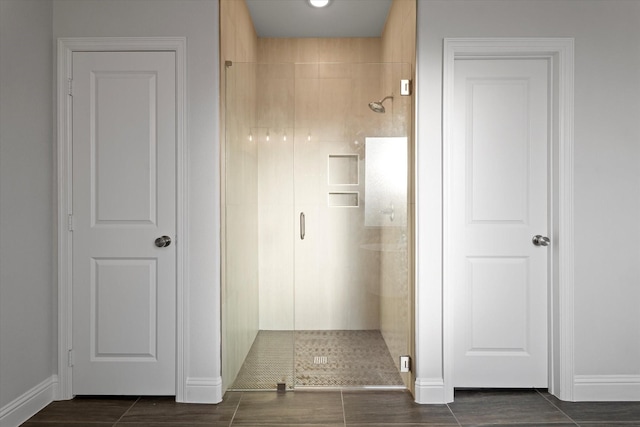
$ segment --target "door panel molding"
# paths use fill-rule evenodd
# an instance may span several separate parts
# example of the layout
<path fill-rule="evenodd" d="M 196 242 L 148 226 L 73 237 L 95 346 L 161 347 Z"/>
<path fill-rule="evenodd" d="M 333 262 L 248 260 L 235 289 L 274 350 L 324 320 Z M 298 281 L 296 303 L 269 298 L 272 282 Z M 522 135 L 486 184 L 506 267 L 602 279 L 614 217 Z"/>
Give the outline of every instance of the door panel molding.
<path fill-rule="evenodd" d="M 538 58 L 550 60 L 551 68 L 552 106 L 549 163 L 549 223 L 554 237 L 549 262 L 549 391 L 563 400 L 574 400 L 574 262 L 573 211 L 573 134 L 574 40 L 570 38 L 457 38 L 444 40 L 443 77 L 443 264 L 442 269 L 443 303 L 443 367 L 442 396 L 447 403 L 453 401 L 452 362 L 453 346 L 452 325 L 453 321 L 452 312 L 453 296 L 448 283 L 451 256 L 450 233 L 451 184 L 453 127 L 454 121 L 454 71 L 455 61 L 461 59 L 520 58 Z"/>
<path fill-rule="evenodd" d="M 58 387 L 54 396 L 56 400 L 72 399 L 74 395 L 72 388 L 73 363 L 71 354 L 73 317 L 72 306 L 72 268 L 73 240 L 71 235 L 73 227 L 72 212 L 72 127 L 72 105 L 70 93 L 72 89 L 72 52 L 143 51 L 175 51 L 176 64 L 176 235 L 179 240 L 176 251 L 176 400 L 180 402 L 186 399 L 187 379 L 185 373 L 185 362 L 188 358 L 189 348 L 186 344 L 188 311 L 188 272 L 186 263 L 188 246 L 187 239 L 188 220 L 187 203 L 188 173 L 186 135 L 186 37 L 102 37 L 97 38 L 60 38 L 57 42 L 57 193 L 58 207 L 57 211 L 58 241 Z"/>

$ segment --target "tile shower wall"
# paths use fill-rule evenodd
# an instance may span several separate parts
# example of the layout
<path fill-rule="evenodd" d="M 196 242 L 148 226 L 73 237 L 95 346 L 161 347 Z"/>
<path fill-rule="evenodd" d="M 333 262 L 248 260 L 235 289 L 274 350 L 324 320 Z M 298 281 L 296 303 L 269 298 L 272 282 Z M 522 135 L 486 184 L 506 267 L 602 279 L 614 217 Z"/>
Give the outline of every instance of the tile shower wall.
<path fill-rule="evenodd" d="M 304 77 L 296 78 L 296 85 L 307 89 L 296 92 L 296 105 L 305 105 L 310 109 L 302 115 L 300 124 L 296 113 L 296 189 L 295 197 L 297 210 L 306 212 L 307 236 L 304 241 L 296 238 L 296 330 L 322 329 L 379 329 L 379 281 L 376 273 L 378 253 L 363 248 L 365 243 L 378 241 L 379 229 L 364 227 L 364 164 L 364 138 L 371 128 L 366 124 L 374 114 L 366 107 L 379 87 L 381 68 L 380 64 L 321 63 L 305 66 Z M 339 155 L 357 156 L 359 160 L 339 162 Z"/>
<path fill-rule="evenodd" d="M 258 198 L 259 242 L 258 251 L 260 330 L 293 330 L 294 291 L 293 286 L 293 240 L 295 231 L 293 200 L 293 153 L 294 91 L 293 64 L 267 64 L 259 63 L 257 77 L 259 89 L 257 103 L 256 126 L 254 130 L 258 153 Z"/>
<path fill-rule="evenodd" d="M 259 39 L 258 103 L 257 114 L 258 143 L 259 223 L 260 330 L 307 329 L 380 329 L 379 252 L 362 249 L 363 242 L 379 240 L 379 228 L 363 228 L 364 209 L 361 201 L 358 207 L 328 207 L 329 193 L 346 192 L 364 194 L 364 137 L 373 134 L 384 116 L 373 113 L 366 107 L 369 101 L 382 98 L 380 82 L 385 69 L 380 63 L 381 40 L 376 38 L 352 38 L 348 39 Z M 358 155 L 359 167 L 354 183 L 330 183 L 328 175 L 329 155 Z M 298 235 L 299 214 L 302 210 L 306 216 L 306 238 L 301 241 Z M 287 303 L 295 294 L 295 304 Z"/>

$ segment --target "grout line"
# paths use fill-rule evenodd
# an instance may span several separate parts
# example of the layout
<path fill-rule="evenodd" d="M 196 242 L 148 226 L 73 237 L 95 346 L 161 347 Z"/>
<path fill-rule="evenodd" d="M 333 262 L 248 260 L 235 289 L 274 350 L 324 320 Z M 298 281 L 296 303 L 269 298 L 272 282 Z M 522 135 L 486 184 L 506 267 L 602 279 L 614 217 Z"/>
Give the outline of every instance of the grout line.
<path fill-rule="evenodd" d="M 239 408 L 241 402 L 244 395 L 244 393 L 241 393 L 237 404 L 233 414 L 230 420 L 229 425 L 230 426 L 232 425 Z"/>
<path fill-rule="evenodd" d="M 536 388 L 536 392 L 544 399 L 565 416 L 572 422 L 576 425 L 579 426 L 578 422 L 576 421 L 567 414 L 552 401 L 549 399 L 537 389 Z"/>
<path fill-rule="evenodd" d="M 142 396 L 138 396 L 137 398 L 132 404 L 120 417 L 113 425 L 114 426 L 116 426 L 131 410 L 140 400 Z"/>
<path fill-rule="evenodd" d="M 462 425 L 455 414 L 451 408 L 449 404 L 446 404 L 447 407 L 454 418 L 458 426 L 463 426 Z"/>

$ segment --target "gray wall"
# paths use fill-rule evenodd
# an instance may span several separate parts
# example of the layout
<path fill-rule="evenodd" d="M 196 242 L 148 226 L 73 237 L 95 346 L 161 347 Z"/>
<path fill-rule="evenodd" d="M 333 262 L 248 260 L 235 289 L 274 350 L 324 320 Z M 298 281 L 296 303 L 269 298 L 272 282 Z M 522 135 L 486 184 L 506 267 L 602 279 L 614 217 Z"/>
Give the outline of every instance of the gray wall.
<path fill-rule="evenodd" d="M 52 126 L 52 37 L 85 36 L 188 36 L 188 71 L 190 171 L 190 273 L 191 301 L 189 377 L 214 378 L 220 375 L 219 346 L 219 228 L 218 135 L 217 0 L 53 0 L 0 0 L 0 287 L 0 408 L 56 373 L 54 216 L 55 190 L 53 186 L 55 157 Z M 440 179 L 442 37 L 492 36 L 576 37 L 575 147 L 576 325 L 576 375 L 640 374 L 640 190 L 640 2 L 623 0 L 419 0 L 419 78 L 420 178 L 423 185 Z M 432 378 L 438 374 L 439 354 L 430 345 L 439 335 L 440 324 L 428 317 L 437 306 L 437 270 L 441 254 L 435 250 L 439 237 L 438 189 L 424 185 L 420 191 L 434 204 L 422 211 L 419 228 L 425 247 L 418 260 L 428 280 L 420 285 L 419 295 L 428 302 L 420 308 L 420 329 L 426 338 L 420 352 L 418 377 Z"/>
<path fill-rule="evenodd" d="M 88 37 L 187 36 L 187 142 L 189 157 L 188 198 L 189 242 L 187 264 L 189 273 L 187 298 L 190 310 L 187 321 L 190 332 L 185 338 L 191 356 L 184 362 L 187 368 L 186 377 L 210 384 L 220 380 L 220 316 L 218 312 L 220 291 L 219 199 L 219 145 L 218 108 L 219 76 L 218 59 L 219 45 L 218 0 L 53 0 L 53 37 Z"/>
<path fill-rule="evenodd" d="M 53 167 L 54 148 L 52 122 L 52 3 L 47 0 L 1 0 L 0 6 L 0 304 L 0 408 L 34 387 L 50 379 L 54 372 L 55 360 L 53 335 L 55 330 L 54 306 L 55 302 L 55 285 L 53 228 L 54 224 Z"/>
<path fill-rule="evenodd" d="M 418 0 L 419 27 L 420 110 L 421 184 L 428 200 L 439 200 L 439 190 L 430 183 L 440 182 L 442 43 L 444 37 L 575 37 L 575 348 L 575 375 L 639 375 L 640 368 L 640 190 L 640 2 L 624 0 L 473 0 Z M 440 250 L 440 215 L 438 202 L 421 211 L 420 238 L 426 248 L 419 261 L 429 283 L 420 284 L 424 296 L 438 298 Z M 431 300 L 420 310 L 436 314 L 432 322 L 423 318 L 420 323 L 426 325 L 419 377 L 438 378 L 441 363 L 440 355 L 432 349 L 439 347 L 438 302 Z"/>

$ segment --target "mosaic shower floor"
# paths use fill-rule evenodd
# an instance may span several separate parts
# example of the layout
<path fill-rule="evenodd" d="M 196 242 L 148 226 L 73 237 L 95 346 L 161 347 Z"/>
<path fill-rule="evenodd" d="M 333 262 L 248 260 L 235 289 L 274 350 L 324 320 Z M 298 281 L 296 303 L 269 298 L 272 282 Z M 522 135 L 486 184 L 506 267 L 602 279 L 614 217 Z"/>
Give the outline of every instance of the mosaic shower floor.
<path fill-rule="evenodd" d="M 403 387 L 403 382 L 379 330 L 349 330 L 323 331 L 259 331 L 255 340 L 231 389 L 246 390 L 275 389 L 278 383 L 286 383 L 287 388 L 298 387 L 357 387 L 370 386 Z"/>

